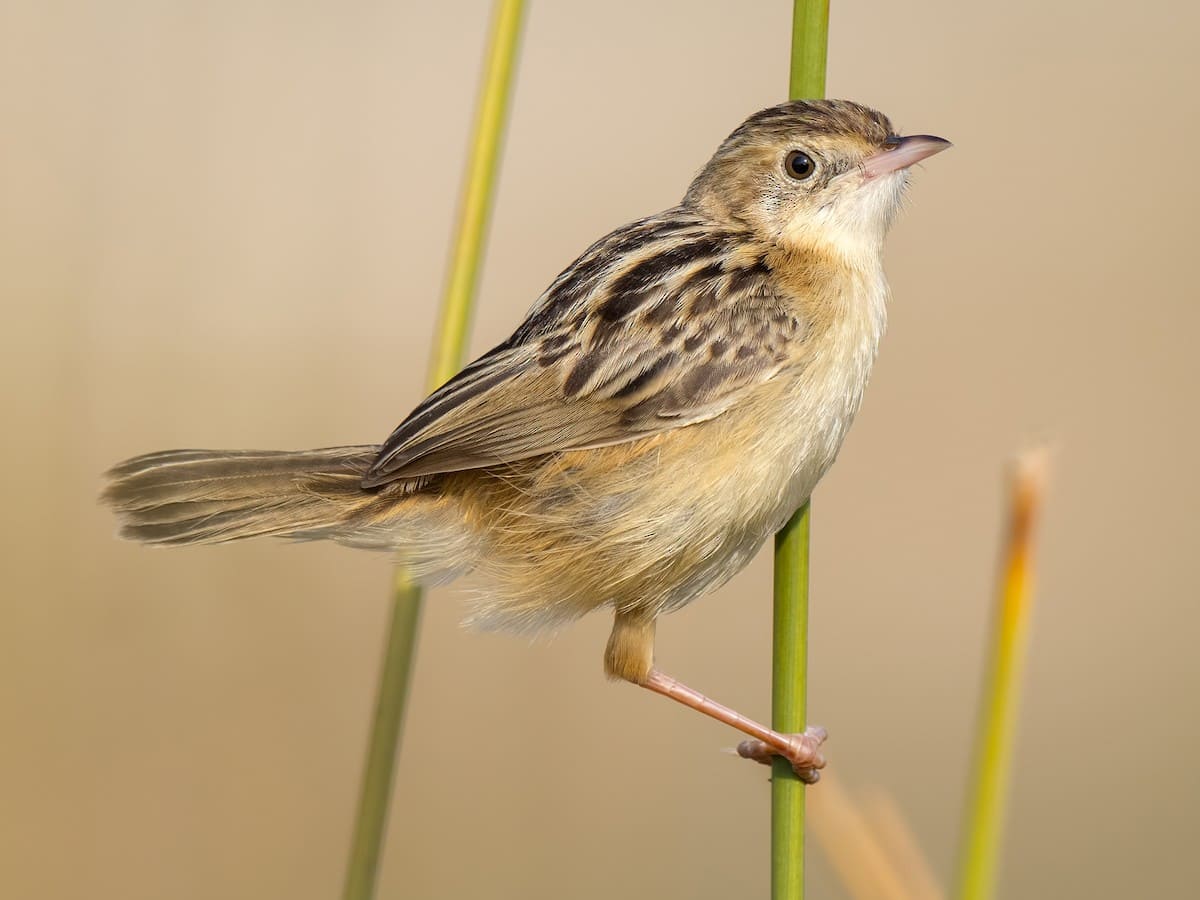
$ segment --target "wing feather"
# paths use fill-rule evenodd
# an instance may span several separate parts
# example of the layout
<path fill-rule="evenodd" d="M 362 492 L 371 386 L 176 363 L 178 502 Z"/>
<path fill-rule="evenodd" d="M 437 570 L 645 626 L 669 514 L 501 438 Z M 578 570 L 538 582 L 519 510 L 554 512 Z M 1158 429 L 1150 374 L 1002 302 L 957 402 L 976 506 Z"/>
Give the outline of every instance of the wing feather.
<path fill-rule="evenodd" d="M 765 251 L 757 252 L 746 234 L 708 225 L 691 212 L 678 209 L 628 225 L 594 244 L 551 285 L 510 339 L 474 362 L 432 394 L 391 434 L 363 482 L 368 488 L 395 480 L 495 465 L 555 452 L 621 443 L 718 416 L 745 395 L 800 358 L 806 329 L 792 305 L 775 291 Z"/>

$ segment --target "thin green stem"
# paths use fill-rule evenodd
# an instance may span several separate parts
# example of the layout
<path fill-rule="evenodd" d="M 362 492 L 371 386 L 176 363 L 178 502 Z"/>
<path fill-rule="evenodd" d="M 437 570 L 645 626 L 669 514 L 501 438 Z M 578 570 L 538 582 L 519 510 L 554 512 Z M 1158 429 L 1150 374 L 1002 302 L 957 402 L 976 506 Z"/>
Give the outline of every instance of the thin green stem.
<path fill-rule="evenodd" d="M 789 93 L 789 99 L 821 98 L 825 96 L 828 38 L 829 0 L 795 0 L 794 5 Z"/>
<path fill-rule="evenodd" d="M 421 609 L 419 589 L 406 583 L 402 571 L 396 571 L 392 611 L 360 796 L 358 812 L 344 888 L 344 897 L 348 900 L 365 900 L 374 894 L 394 772 L 394 763 L 407 696 Z"/>
<path fill-rule="evenodd" d="M 1019 462 L 1013 480 L 1009 531 L 1002 560 L 1001 579 L 990 637 L 989 662 L 982 691 L 976 739 L 974 768 L 967 806 L 960 854 L 958 896 L 964 900 L 988 900 L 995 896 L 998 880 L 1000 851 L 1006 803 L 1011 777 L 1013 748 L 1032 603 L 1032 569 L 1033 535 L 1043 496 L 1047 462 L 1043 452 L 1027 456 Z"/>
<path fill-rule="evenodd" d="M 467 172 L 430 369 L 430 388 L 436 388 L 455 374 L 463 363 L 473 304 L 479 278 L 514 73 L 524 8 L 524 0 L 496 0 L 494 14 Z M 399 569 L 394 580 L 391 617 L 343 897 L 347 900 L 365 900 L 374 896 L 400 735 L 409 690 L 421 610 L 421 590 Z"/>
<path fill-rule="evenodd" d="M 776 535 L 774 581 L 772 728 L 785 733 L 802 732 L 806 724 L 806 706 L 810 507 L 807 502 Z M 776 759 L 773 764 L 771 834 L 771 887 L 773 900 L 802 900 L 804 893 L 804 853 L 805 787 L 784 760 Z M 794 0 L 789 95 L 791 99 L 819 98 L 824 96 L 828 33 L 829 0 Z"/>
<path fill-rule="evenodd" d="M 774 583 L 772 724 L 774 730 L 786 733 L 802 732 L 805 728 L 806 708 L 807 632 L 808 621 L 809 505 L 805 504 L 776 536 Z M 798 900 L 803 897 L 805 861 L 804 852 L 805 787 L 785 759 L 775 758 L 772 767 L 771 865 L 772 871 L 772 897 L 776 900 Z"/>

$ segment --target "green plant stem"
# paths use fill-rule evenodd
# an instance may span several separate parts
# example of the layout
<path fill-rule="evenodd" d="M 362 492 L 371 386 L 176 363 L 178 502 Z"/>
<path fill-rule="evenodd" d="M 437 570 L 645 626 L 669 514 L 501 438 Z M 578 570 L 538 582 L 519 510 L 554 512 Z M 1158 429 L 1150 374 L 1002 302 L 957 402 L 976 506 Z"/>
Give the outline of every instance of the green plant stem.
<path fill-rule="evenodd" d="M 789 99 L 821 98 L 825 96 L 828 38 L 829 0 L 795 0 L 794 5 L 789 92 Z"/>
<path fill-rule="evenodd" d="M 807 666 L 809 505 L 805 504 L 775 537 L 773 643 L 772 728 L 783 733 L 802 732 L 806 726 L 806 672 Z M 786 760 L 777 757 L 772 764 L 771 868 L 772 874 L 772 897 L 776 900 L 798 900 L 803 897 L 805 861 L 804 854 L 805 786 L 796 776 Z"/>
<path fill-rule="evenodd" d="M 959 897 L 963 900 L 988 900 L 995 896 L 998 880 L 1000 847 L 1008 789 L 1011 778 L 1013 746 L 1032 604 L 1032 569 L 1033 535 L 1044 492 L 1046 461 L 1044 452 L 1027 455 L 1018 464 L 1013 479 L 1009 530 L 1002 559 L 1001 578 L 990 636 L 989 662 L 983 685 L 977 729 L 973 775 L 968 797 L 959 864 Z"/>
<path fill-rule="evenodd" d="M 477 289 L 512 85 L 524 8 L 524 0 L 496 0 L 494 14 L 467 172 L 430 370 L 430 388 L 436 388 L 454 375 L 463 363 L 475 293 Z M 343 896 L 347 900 L 366 900 L 374 895 L 399 742 L 413 666 L 421 607 L 421 592 L 399 568 L 394 578 L 391 616 Z"/>
<path fill-rule="evenodd" d="M 402 571 L 396 571 L 391 617 L 360 795 L 358 812 L 343 894 L 347 900 L 364 900 L 374 895 L 394 773 L 394 764 L 407 696 L 421 609 L 419 589 L 405 581 Z"/>
<path fill-rule="evenodd" d="M 805 730 L 806 701 L 810 506 L 807 502 L 776 535 L 774 569 L 772 728 L 787 734 Z M 772 769 L 771 862 L 771 887 L 773 900 L 802 900 L 804 893 L 804 853 L 805 787 L 784 760 L 775 759 Z M 824 97 L 827 49 L 829 0 L 794 0 L 789 92 L 791 100 Z"/>

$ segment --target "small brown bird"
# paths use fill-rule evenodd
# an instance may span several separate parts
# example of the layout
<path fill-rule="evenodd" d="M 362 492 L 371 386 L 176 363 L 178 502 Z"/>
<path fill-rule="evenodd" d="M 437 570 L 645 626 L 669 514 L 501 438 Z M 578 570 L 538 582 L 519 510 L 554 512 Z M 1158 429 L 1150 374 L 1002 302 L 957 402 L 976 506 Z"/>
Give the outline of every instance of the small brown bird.
<path fill-rule="evenodd" d="M 213 543 L 267 535 L 397 552 L 414 579 L 430 582 L 475 572 L 482 583 L 472 622 L 528 630 L 560 624 L 603 606 L 616 616 L 604 659 L 607 673 L 671 697 L 754 737 L 741 752 L 759 760 L 782 754 L 807 780 L 816 780 L 823 731 L 782 735 L 704 697 L 653 667 L 655 620 L 729 580 L 805 500 L 834 460 L 860 402 L 885 324 L 888 291 L 882 268 L 882 241 L 898 209 L 910 166 L 950 146 L 932 135 L 896 136 L 886 116 L 849 101 L 794 101 L 755 113 L 727 138 L 693 181 L 680 205 L 617 229 L 592 245 L 551 284 L 510 338 L 475 361 L 422 402 L 384 443 L 293 452 L 178 450 L 143 455 L 112 468 L 104 498 L 118 512 L 126 538 L 157 544 Z"/>

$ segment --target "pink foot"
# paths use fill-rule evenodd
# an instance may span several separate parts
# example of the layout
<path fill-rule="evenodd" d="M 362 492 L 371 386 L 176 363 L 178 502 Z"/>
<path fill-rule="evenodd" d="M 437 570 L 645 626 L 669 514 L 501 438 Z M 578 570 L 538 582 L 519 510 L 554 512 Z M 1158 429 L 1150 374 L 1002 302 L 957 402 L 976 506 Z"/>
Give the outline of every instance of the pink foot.
<path fill-rule="evenodd" d="M 785 758 L 791 765 L 796 775 L 807 784 L 814 784 L 819 780 L 820 774 L 818 770 L 824 767 L 826 763 L 819 749 L 827 738 L 827 730 L 818 726 L 811 726 L 802 734 L 778 735 L 780 742 L 779 747 L 759 740 L 748 740 L 738 744 L 737 751 L 740 756 L 769 766 L 775 756 Z"/>

